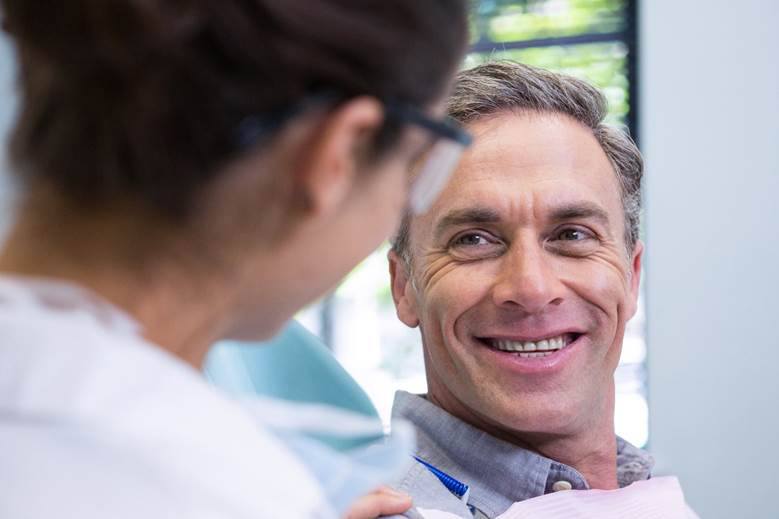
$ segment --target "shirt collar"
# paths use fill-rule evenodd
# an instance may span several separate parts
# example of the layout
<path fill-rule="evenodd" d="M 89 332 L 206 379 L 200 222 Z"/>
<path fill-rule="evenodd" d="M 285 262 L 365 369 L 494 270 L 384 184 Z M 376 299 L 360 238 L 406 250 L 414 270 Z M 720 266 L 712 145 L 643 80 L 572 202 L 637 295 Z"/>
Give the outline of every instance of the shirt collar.
<path fill-rule="evenodd" d="M 141 325 L 126 313 L 94 293 L 76 284 L 56 279 L 8 275 L 2 274 L 0 278 L 0 307 L 15 307 L 19 310 L 36 311 L 40 310 L 64 313 L 85 312 L 100 325 L 122 335 L 137 336 L 141 334 Z"/>
<path fill-rule="evenodd" d="M 416 426 L 418 434 L 418 444 L 417 455 L 446 473 L 470 486 L 470 504 L 492 516 L 500 514 L 515 502 L 537 497 L 553 491 L 553 487 L 557 481 L 566 481 L 575 489 L 589 489 L 588 484 L 582 475 L 573 468 L 499 439 L 456 418 L 421 396 L 399 391 L 396 395 L 392 413 L 394 418 L 405 418 Z M 653 461 L 648 454 L 618 437 L 617 471 L 619 486 L 626 486 L 635 481 L 649 478 Z"/>

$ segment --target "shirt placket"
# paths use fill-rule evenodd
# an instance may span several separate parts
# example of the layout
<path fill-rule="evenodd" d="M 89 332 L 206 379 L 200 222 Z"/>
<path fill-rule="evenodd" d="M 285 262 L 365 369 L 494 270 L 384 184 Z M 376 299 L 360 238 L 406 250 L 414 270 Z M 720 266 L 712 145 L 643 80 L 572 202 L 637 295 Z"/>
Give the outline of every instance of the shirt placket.
<path fill-rule="evenodd" d="M 588 490 L 589 486 L 583 476 L 575 470 L 565 465 L 557 463 L 552 463 L 548 475 L 545 488 L 545 494 L 568 490 Z"/>

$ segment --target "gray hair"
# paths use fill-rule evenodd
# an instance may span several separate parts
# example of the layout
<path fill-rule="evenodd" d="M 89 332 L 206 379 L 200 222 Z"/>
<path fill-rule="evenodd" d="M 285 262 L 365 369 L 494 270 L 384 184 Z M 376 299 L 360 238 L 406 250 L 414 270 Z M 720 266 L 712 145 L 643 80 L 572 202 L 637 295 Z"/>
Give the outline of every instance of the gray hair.
<path fill-rule="evenodd" d="M 619 180 L 626 226 L 625 241 L 630 255 L 639 236 L 641 204 L 641 181 L 643 173 L 643 160 L 639 150 L 627 132 L 617 127 L 604 123 L 607 112 L 607 103 L 603 94 L 595 87 L 585 81 L 569 76 L 507 60 L 487 63 L 459 73 L 455 81 L 453 92 L 447 102 L 447 114 L 464 126 L 478 119 L 508 111 L 562 114 L 571 117 L 591 130 L 607 156 Z M 411 215 L 407 212 L 392 243 L 393 250 L 410 266 L 411 258 L 409 239 Z"/>

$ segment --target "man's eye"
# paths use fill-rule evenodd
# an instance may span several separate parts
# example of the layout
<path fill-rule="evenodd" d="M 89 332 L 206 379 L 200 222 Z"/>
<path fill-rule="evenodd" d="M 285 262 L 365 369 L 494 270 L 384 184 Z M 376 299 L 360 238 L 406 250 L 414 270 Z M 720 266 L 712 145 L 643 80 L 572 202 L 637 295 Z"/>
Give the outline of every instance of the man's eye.
<path fill-rule="evenodd" d="M 592 234 L 581 229 L 570 228 L 572 229 L 564 229 L 558 233 L 556 239 L 566 241 L 579 241 L 588 239 L 593 238 Z"/>
<path fill-rule="evenodd" d="M 551 239 L 547 242 L 549 247 L 561 254 L 575 256 L 583 256 L 591 253 L 597 250 L 600 245 L 600 241 L 595 233 L 587 229 L 576 227 L 567 227 L 556 231 L 552 234 Z"/>
<path fill-rule="evenodd" d="M 451 243 L 456 246 L 475 246 L 488 245 L 494 243 L 494 241 L 490 241 L 484 235 L 474 233 L 470 233 L 459 236 Z"/>
<path fill-rule="evenodd" d="M 490 234 L 481 232 L 468 232 L 459 235 L 452 240 L 449 245 L 450 254 L 456 259 L 464 261 L 468 261 L 492 258 L 500 255 L 505 248 L 503 242 L 498 238 Z"/>

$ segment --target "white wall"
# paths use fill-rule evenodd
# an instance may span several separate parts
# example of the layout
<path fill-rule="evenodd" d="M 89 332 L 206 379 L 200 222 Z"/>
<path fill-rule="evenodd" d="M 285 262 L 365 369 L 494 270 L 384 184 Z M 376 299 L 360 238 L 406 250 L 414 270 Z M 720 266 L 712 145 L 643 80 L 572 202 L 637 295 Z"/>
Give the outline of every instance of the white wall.
<path fill-rule="evenodd" d="M 779 518 L 779 489 L 776 477 L 779 459 L 779 201 L 779 3 L 767 0 L 715 1 L 644 0 L 641 4 L 641 140 L 648 164 L 646 181 L 648 330 L 649 350 L 650 447 L 658 459 L 660 471 L 679 475 L 690 501 L 703 518 Z"/>

